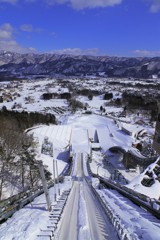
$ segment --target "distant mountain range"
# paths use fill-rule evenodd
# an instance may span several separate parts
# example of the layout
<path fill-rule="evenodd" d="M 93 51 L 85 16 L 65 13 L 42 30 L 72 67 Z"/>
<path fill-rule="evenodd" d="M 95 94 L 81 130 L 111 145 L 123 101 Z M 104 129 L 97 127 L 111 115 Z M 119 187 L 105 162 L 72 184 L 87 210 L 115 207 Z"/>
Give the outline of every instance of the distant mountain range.
<path fill-rule="evenodd" d="M 148 58 L 149 57 L 141 58 L 143 57 L 136 58 L 130 57 L 120 57 L 98 56 L 76 56 L 70 55 L 44 54 L 22 54 L 4 51 L 0 51 L 0 80 L 10 77 L 35 77 L 42 76 L 46 77 L 61 76 L 88 76 L 92 75 L 97 76 L 120 77 L 150 78 L 154 75 L 160 77 L 160 57 Z"/>

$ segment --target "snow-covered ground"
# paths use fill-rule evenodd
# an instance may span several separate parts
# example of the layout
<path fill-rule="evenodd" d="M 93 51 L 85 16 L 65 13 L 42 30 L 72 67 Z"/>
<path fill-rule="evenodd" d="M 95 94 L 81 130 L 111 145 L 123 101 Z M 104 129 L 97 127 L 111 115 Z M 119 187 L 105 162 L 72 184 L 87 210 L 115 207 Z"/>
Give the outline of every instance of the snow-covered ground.
<path fill-rule="evenodd" d="M 110 117 L 117 115 L 123 111 L 123 108 L 107 105 L 107 101 L 103 101 L 103 95 L 97 96 L 90 100 L 87 97 L 81 96 L 77 99 L 88 105 L 95 114 L 90 115 L 84 114 L 80 111 L 72 115 L 67 111 L 68 105 L 67 100 L 58 99 L 54 99 L 47 101 L 41 99 L 42 94 L 48 92 L 67 92 L 68 88 L 57 86 L 54 80 L 41 81 L 36 81 L 36 84 L 32 82 L 22 82 L 17 91 L 20 95 L 13 101 L 0 103 L 0 108 L 5 105 L 8 109 L 12 109 L 14 103 L 19 104 L 19 111 L 23 110 L 28 111 L 48 112 L 55 114 L 61 125 L 43 125 L 34 127 L 28 132 L 33 135 L 37 144 L 37 160 L 42 160 L 44 164 L 51 173 L 53 172 L 53 159 L 57 161 L 58 169 L 58 174 L 61 174 L 67 165 L 69 150 L 71 150 L 71 154 L 79 153 L 90 154 L 91 150 L 91 144 L 89 139 L 98 140 L 102 151 L 93 152 L 92 157 L 92 161 L 90 165 L 92 172 L 100 175 L 106 178 L 110 178 L 110 172 L 104 168 L 103 161 L 103 157 L 106 156 L 107 160 L 113 164 L 125 178 L 131 181 L 128 187 L 154 198 L 158 199 L 160 196 L 160 182 L 155 178 L 155 184 L 148 188 L 141 185 L 141 181 L 145 174 L 139 176 L 139 172 L 128 172 L 119 160 L 119 156 L 110 152 L 109 149 L 113 147 L 120 147 L 126 151 L 131 148 L 136 139 L 132 136 L 127 135 L 124 131 L 121 130 L 122 124 L 114 121 L 114 119 L 105 116 L 101 116 L 100 106 L 103 106 Z M 46 210 L 45 196 L 44 194 L 36 198 L 33 202 L 14 214 L 13 216 L 0 226 L 0 239 L 5 240 L 29 240 L 36 239 L 37 234 L 41 233 L 40 229 L 46 228 L 50 223 L 49 214 Z M 148 215 L 145 220 L 145 212 L 134 206 L 130 201 L 125 199 L 116 192 L 105 189 L 100 191 L 101 196 L 105 199 L 112 209 L 121 219 L 122 225 L 140 239 L 151 240 L 158 240 L 160 235 L 160 226 L 159 221 Z M 86 236 L 86 240 L 90 239 L 88 233 L 89 223 L 86 214 L 82 213 L 86 211 L 84 192 L 82 184 L 80 184 L 79 213 L 79 239 L 84 240 Z M 48 137 L 49 141 L 53 143 L 53 156 L 46 155 L 41 153 L 41 148 L 45 137 Z M 61 186 L 61 192 L 70 188 L 72 184 L 69 177 Z M 131 123 L 127 126 L 130 130 L 133 125 L 131 124 L 138 120 L 138 116 L 133 118 L 131 116 L 122 119 Z M 149 125 L 143 126 L 152 136 L 155 130 Z M 50 198 L 54 206 L 54 188 L 50 188 Z M 65 112 L 60 114 L 56 112 L 56 107 L 60 107 Z M 91 79 L 90 83 L 93 89 L 100 89 L 94 86 L 95 82 Z M 25 102 L 28 96 L 32 99 L 33 97 L 33 102 Z M 117 95 L 116 89 L 114 92 L 114 99 Z M 149 169 L 153 169 L 153 164 Z M 102 82 L 101 87 L 105 84 Z"/>
<path fill-rule="evenodd" d="M 157 174 L 155 174 L 154 169 L 155 169 L 160 166 L 156 163 L 159 162 L 159 158 L 158 158 L 155 163 L 152 164 L 147 167 L 144 172 L 139 175 L 128 184 L 127 187 L 132 189 L 136 191 L 144 194 L 145 195 L 151 197 L 149 198 L 154 198 L 158 200 L 160 199 L 160 189 L 159 172 L 157 176 Z M 148 172 L 149 172 L 154 180 L 154 184 L 152 186 L 148 187 L 143 185 L 142 182 L 143 179 L 149 177 L 145 174 Z"/>
<path fill-rule="evenodd" d="M 140 208 L 134 204 L 129 200 L 118 193 L 116 191 L 112 190 L 104 189 L 106 190 L 100 190 L 98 191 L 100 195 L 103 199 L 106 205 L 108 205 L 111 207 L 113 215 L 120 223 L 123 227 L 124 231 L 128 232 L 129 235 L 132 236 L 130 239 L 154 240 L 159 240 L 160 238 L 160 221 L 154 217 L 149 213 Z"/>
<path fill-rule="evenodd" d="M 115 138 L 117 139 L 121 134 L 113 121 L 101 116 L 89 115 L 76 116 L 76 115 L 69 118 L 64 125 L 57 126 L 53 125 L 47 126 L 40 126 L 32 130 L 39 143 L 39 150 L 45 135 L 53 142 L 54 150 L 54 156 L 57 160 L 63 151 L 71 142 L 73 151 L 86 153 L 89 147 L 87 143 L 87 130 L 91 128 L 95 130 L 108 126 L 111 128 Z M 41 233 L 41 229 L 45 229 L 50 223 L 49 214 L 46 210 L 46 205 L 44 195 L 42 195 L 35 199 L 33 203 L 26 206 L 21 210 L 14 214 L 12 218 L 0 226 L 0 238 L 3 240 L 11 240 L 36 239 L 36 236 Z M 131 208 L 131 204 L 129 201 L 125 202 L 122 197 L 111 191 L 105 190 L 101 190 L 101 195 L 103 195 L 108 203 L 116 214 L 120 216 L 123 226 L 128 229 L 132 233 L 134 233 L 143 239 L 148 240 L 152 239 L 155 240 L 159 238 L 159 222 L 154 219 L 150 221 L 141 217 L 144 213 L 139 212 L 139 210 L 132 206 L 133 210 Z M 85 214 L 82 213 L 86 207 L 84 203 L 84 198 L 81 192 L 81 198 L 79 198 L 79 204 L 80 208 L 79 213 L 79 235 L 81 240 L 88 234 L 87 228 L 90 226 Z M 92 166 L 99 174 L 106 175 L 102 167 L 102 155 L 97 152 L 96 156 L 93 156 L 93 161 Z M 107 146 L 105 142 L 110 142 L 109 146 L 114 145 L 114 138 L 108 133 L 105 137 L 101 138 L 102 149 L 105 145 L 104 151 L 107 151 Z M 119 144 L 129 146 L 133 140 L 133 138 L 123 134 L 119 141 Z M 42 155 L 40 156 L 44 163 L 44 164 L 49 166 L 49 169 L 52 173 L 52 158 L 48 156 Z M 66 181 L 66 183 L 61 185 L 61 188 L 68 189 L 71 185 L 71 181 Z M 54 195 L 54 188 L 50 188 L 50 197 L 53 203 Z M 82 130 L 84 139 L 82 139 L 80 129 Z M 64 166 L 59 168 L 59 172 L 61 172 Z M 65 160 L 62 156 L 62 161 Z M 58 159 L 58 165 L 60 163 Z"/>
<path fill-rule="evenodd" d="M 67 159 L 68 155 L 69 145 L 71 145 L 71 152 L 84 152 L 90 154 L 91 149 L 91 145 L 89 141 L 89 137 L 95 136 L 96 131 L 99 141 L 99 143 L 102 149 L 102 153 L 95 152 L 94 152 L 93 156 L 93 160 L 91 164 L 91 168 L 93 172 L 109 179 L 110 175 L 107 169 L 104 169 L 103 162 L 102 163 L 103 157 L 101 153 L 105 154 L 109 162 L 111 162 L 122 174 L 131 184 L 128 185 L 130 188 L 154 198 L 158 199 L 160 195 L 159 189 L 160 183 L 156 180 L 154 185 L 151 187 L 143 187 L 140 183 L 143 178 L 143 174 L 139 176 L 139 171 L 127 171 L 123 165 L 119 160 L 119 155 L 111 154 L 112 153 L 108 150 L 112 147 L 118 146 L 126 150 L 131 148 L 132 144 L 135 140 L 134 137 L 128 135 L 118 128 L 113 120 L 103 116 L 95 115 L 75 114 L 64 120 L 62 125 L 39 126 L 31 131 L 37 139 L 39 143 L 38 154 L 39 159 L 43 159 L 44 165 L 48 165 L 48 169 L 52 174 L 53 170 L 53 158 L 49 156 L 40 153 L 43 140 L 46 135 L 53 144 L 54 155 L 54 159 L 57 159 L 58 165 L 58 170 L 59 174 L 63 171 L 67 164 Z"/>
<path fill-rule="evenodd" d="M 9 219 L 4 223 L 0 225 L 0 239 L 3 240 L 33 240 L 38 239 L 37 235 L 42 234 L 44 233 L 40 230 L 47 229 L 47 225 L 51 225 L 51 221 L 49 217 L 50 213 L 50 212 L 47 211 L 47 206 L 45 197 L 44 193 L 38 197 L 30 204 L 27 205 L 22 209 L 18 211 Z M 60 185 L 60 189 L 61 193 L 66 190 L 70 189 L 72 185 L 71 179 L 69 178 L 70 179 L 66 179 L 64 183 Z M 49 189 L 49 194 L 53 210 L 55 205 L 56 207 L 56 202 L 54 202 L 54 196 L 55 192 L 54 188 Z"/>
<path fill-rule="evenodd" d="M 35 140 L 38 145 L 37 152 L 37 156 L 38 160 L 41 160 L 45 163 L 43 164 L 48 166 L 48 170 L 52 173 L 53 169 L 53 158 L 47 155 L 41 154 L 41 147 L 45 137 L 48 137 L 49 141 L 53 143 L 53 151 L 54 159 L 57 159 L 58 163 L 59 171 L 57 172 L 61 173 L 66 166 L 67 162 L 68 152 L 70 144 L 71 146 L 71 151 L 82 151 L 90 154 L 91 149 L 91 145 L 89 141 L 89 134 L 94 136 L 96 132 L 97 132 L 100 143 L 104 153 L 106 153 L 108 149 L 114 146 L 120 146 L 125 148 L 129 148 L 134 140 L 134 139 L 126 134 L 120 132 L 113 120 L 107 118 L 102 116 L 94 115 L 86 115 L 82 114 L 80 115 L 74 115 L 70 117 L 61 125 L 38 126 L 29 131 L 29 133 L 34 135 Z M 110 132 L 112 132 L 113 136 L 110 136 Z M 105 170 L 103 170 L 103 171 L 105 175 Z"/>
<path fill-rule="evenodd" d="M 55 125 L 51 125 L 47 126 L 43 125 L 38 127 L 34 128 L 29 131 L 29 134 L 33 134 L 34 138 L 37 143 L 37 150 L 36 148 L 37 155 L 37 160 L 42 160 L 44 164 L 48 166 L 47 170 L 49 170 L 52 174 L 53 172 L 53 159 L 57 161 L 58 165 L 58 172 L 60 175 L 65 168 L 67 164 L 69 147 L 70 143 L 71 133 L 71 126 L 63 125 L 59 126 Z M 49 141 L 53 144 L 53 157 L 49 155 L 42 154 L 41 151 L 42 146 L 45 137 L 48 137 Z"/>
<path fill-rule="evenodd" d="M 56 80 L 47 80 L 47 78 L 44 82 L 44 80 L 34 81 L 25 81 L 21 82 L 21 84 L 17 83 L 16 86 L 10 87 L 12 88 L 5 89 L 4 94 L 5 95 L 10 95 L 11 97 L 7 98 L 7 100 L 1 103 L 0 104 L 0 108 L 5 105 L 9 111 L 10 110 L 11 110 L 15 104 L 15 110 L 22 111 L 22 110 L 30 112 L 35 112 L 52 113 L 57 116 L 59 115 L 58 109 L 55 108 L 59 107 L 63 109 L 64 113 L 68 105 L 66 100 L 62 99 L 56 99 L 58 98 L 47 100 L 43 100 L 42 97 L 43 93 L 61 93 L 68 92 L 68 88 L 63 88 L 58 86 Z"/>

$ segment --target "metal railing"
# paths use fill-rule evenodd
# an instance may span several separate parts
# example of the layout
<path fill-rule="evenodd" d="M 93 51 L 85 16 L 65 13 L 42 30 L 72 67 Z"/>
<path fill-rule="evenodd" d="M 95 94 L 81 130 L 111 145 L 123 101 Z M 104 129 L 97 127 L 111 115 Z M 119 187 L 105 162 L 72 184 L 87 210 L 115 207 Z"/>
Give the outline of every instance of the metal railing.
<path fill-rule="evenodd" d="M 42 185 L 29 190 L 19 193 L 7 199 L 0 201 L 0 224 L 4 222 L 10 217 L 17 211 L 22 208 L 27 204 L 31 202 L 38 196 L 44 193 Z M 62 176 L 59 177 L 55 179 L 55 183 L 53 181 L 48 182 L 48 188 L 55 186 L 53 185 L 58 182 L 62 182 L 64 177 Z"/>

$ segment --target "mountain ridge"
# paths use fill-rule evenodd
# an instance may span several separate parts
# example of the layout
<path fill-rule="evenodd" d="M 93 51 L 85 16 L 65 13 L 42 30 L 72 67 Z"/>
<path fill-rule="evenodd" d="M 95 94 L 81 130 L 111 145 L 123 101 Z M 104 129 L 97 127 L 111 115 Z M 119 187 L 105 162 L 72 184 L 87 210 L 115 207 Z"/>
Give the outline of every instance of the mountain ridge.
<path fill-rule="evenodd" d="M 77 55 L 78 56 L 70 55 L 62 55 L 47 53 L 40 54 L 30 53 L 23 54 L 6 51 L 0 51 L 0 76 L 22 76 L 43 75 L 48 77 L 58 75 L 56 74 L 67 76 L 85 76 L 89 75 L 115 77 L 126 77 L 145 78 L 149 78 L 153 75 L 157 75 L 157 77 L 160 77 L 160 57 L 121 57 L 99 56 Z"/>

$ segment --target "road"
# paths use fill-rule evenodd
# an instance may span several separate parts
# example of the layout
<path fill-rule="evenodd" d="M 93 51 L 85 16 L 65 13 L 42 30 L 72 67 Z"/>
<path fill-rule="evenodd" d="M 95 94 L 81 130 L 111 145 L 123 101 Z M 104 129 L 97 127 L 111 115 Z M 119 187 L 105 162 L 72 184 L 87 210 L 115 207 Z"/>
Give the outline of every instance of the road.
<path fill-rule="evenodd" d="M 83 173 L 82 160 L 82 154 L 77 152 L 75 159 L 74 170 L 75 176 L 72 176 L 73 182 L 73 186 L 70 194 L 65 208 L 63 217 L 58 231 L 56 235 L 56 239 L 63 240 L 102 240 L 106 239 L 111 240 L 117 240 L 118 238 L 116 233 L 109 221 L 109 220 L 102 207 L 86 181 Z"/>

